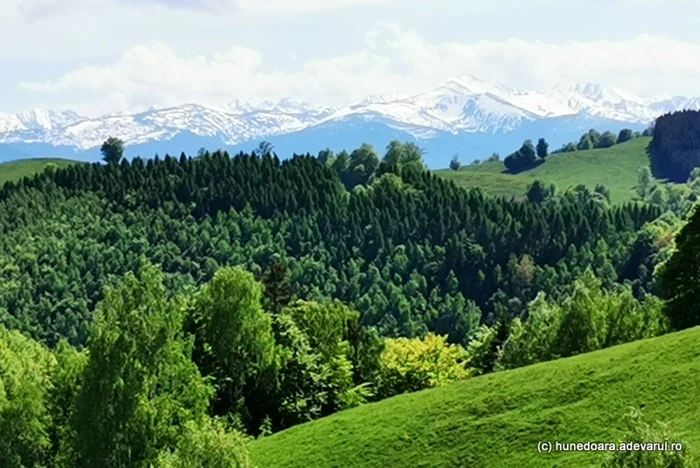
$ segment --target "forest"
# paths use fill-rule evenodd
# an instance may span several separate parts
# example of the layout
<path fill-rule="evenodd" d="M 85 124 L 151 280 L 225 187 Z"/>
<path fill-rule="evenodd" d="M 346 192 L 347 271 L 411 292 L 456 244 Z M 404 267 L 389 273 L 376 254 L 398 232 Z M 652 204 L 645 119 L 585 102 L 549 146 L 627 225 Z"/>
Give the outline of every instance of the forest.
<path fill-rule="evenodd" d="M 689 178 L 692 170 L 700 165 L 700 119 L 700 111 L 686 110 L 664 115 L 657 119 L 654 130 L 654 138 L 649 149 L 649 153 L 652 171 L 660 178 L 667 178 L 673 181 L 683 183 Z"/>
<path fill-rule="evenodd" d="M 607 204 L 586 188 L 535 202 L 489 197 L 479 190 L 466 191 L 426 170 L 418 147 L 393 141 L 382 158 L 370 145 L 336 155 L 326 150 L 281 161 L 265 143 L 252 155 L 202 151 L 196 156 L 123 159 L 121 142 L 109 139 L 103 147 L 105 164 L 72 165 L 6 184 L 0 191 L 0 363 L 0 457 L 12 466 L 249 466 L 245 441 L 362 404 L 487 373 L 583 353 L 700 324 L 683 304 L 692 303 L 695 265 L 688 265 L 700 221 L 695 214 L 674 241 L 683 217 L 656 203 Z"/>

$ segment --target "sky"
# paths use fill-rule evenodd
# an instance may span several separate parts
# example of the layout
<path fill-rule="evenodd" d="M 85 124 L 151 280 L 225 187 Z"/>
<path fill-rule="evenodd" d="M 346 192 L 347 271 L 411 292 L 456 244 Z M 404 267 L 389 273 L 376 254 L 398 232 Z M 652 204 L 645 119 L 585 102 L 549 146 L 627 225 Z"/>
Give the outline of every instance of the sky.
<path fill-rule="evenodd" d="M 700 96 L 700 0 L 289 0 L 0 0 L 0 114 L 39 108 L 71 110 L 90 116 L 191 103 L 215 106 L 238 99 L 255 101 L 288 97 L 325 105 L 345 105 L 372 95 L 395 93 L 408 94 L 429 90 L 452 77 L 464 74 L 495 80 L 518 89 L 539 89 L 566 83 L 594 83 L 628 90 L 642 97 Z"/>

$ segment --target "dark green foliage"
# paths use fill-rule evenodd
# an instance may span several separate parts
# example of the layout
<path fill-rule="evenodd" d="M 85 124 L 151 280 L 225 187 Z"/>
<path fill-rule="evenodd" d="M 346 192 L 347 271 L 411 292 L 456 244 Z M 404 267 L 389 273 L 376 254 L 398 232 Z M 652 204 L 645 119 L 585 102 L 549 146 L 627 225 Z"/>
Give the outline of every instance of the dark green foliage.
<path fill-rule="evenodd" d="M 331 166 L 335 160 L 335 154 L 330 149 L 326 149 L 321 151 L 318 153 L 318 159 L 322 164 L 327 166 Z"/>
<path fill-rule="evenodd" d="M 122 165 L 77 165 L 4 186 L 0 193 L 0 278 L 5 286 L 0 292 L 0 323 L 19 329 L 52 347 L 64 336 L 75 346 L 87 343 L 92 310 L 103 297 L 103 285 L 111 278 L 139 268 L 142 256 L 162 266 L 166 288 L 176 293 L 209 281 L 219 268 L 240 264 L 264 281 L 273 258 L 287 267 L 287 282 L 299 300 L 339 299 L 360 311 L 364 325 L 376 327 L 385 336 L 419 336 L 431 330 L 449 334 L 451 340 L 463 341 L 473 326 L 460 309 L 470 300 L 485 316 L 493 311 L 489 299 L 500 290 L 510 295 L 514 289 L 503 277 L 511 253 L 530 256 L 535 266 L 535 282 L 551 295 L 568 288 L 577 271 L 576 256 L 592 251 L 600 239 L 610 247 L 600 261 L 614 271 L 622 265 L 637 228 L 659 216 L 660 208 L 630 205 L 604 207 L 584 191 L 552 203 L 536 204 L 488 198 L 478 191 L 468 192 L 426 171 L 383 163 L 371 184 L 348 193 L 333 170 L 312 157 L 300 156 L 281 163 L 275 156 L 255 157 L 216 152 L 196 158 L 137 159 Z M 288 292 L 281 290 L 267 297 L 276 311 L 287 300 Z M 340 152 L 333 165 L 350 157 Z M 447 323 L 463 324 L 451 331 Z M 571 245 L 576 253 L 568 256 Z"/>
<path fill-rule="evenodd" d="M 617 139 L 617 143 L 623 143 L 632 139 L 636 136 L 635 135 L 631 129 L 622 129 L 619 133 Z"/>
<path fill-rule="evenodd" d="M 595 143 L 592 139 L 590 134 L 584 134 L 581 138 L 577 146 L 577 150 L 579 150 L 583 151 L 592 149 L 595 147 Z"/>
<path fill-rule="evenodd" d="M 251 274 L 239 268 L 225 268 L 216 272 L 212 280 L 200 290 L 192 304 L 186 327 L 187 331 L 195 337 L 194 359 L 203 375 L 213 377 L 217 383 L 215 396 L 212 405 L 212 412 L 219 417 L 229 414 L 242 416 L 250 431 L 255 430 L 262 420 L 262 416 L 246 414 L 246 400 L 251 398 L 247 391 L 258 388 L 263 379 L 275 372 L 275 346 L 271 317 L 262 310 L 261 301 L 263 293 L 261 284 L 257 283 Z"/>
<path fill-rule="evenodd" d="M 530 140 L 526 140 L 519 150 L 505 158 L 504 163 L 507 169 L 511 171 L 519 171 L 533 166 L 538 159 L 535 148 Z"/>
<path fill-rule="evenodd" d="M 548 200 L 554 196 L 556 191 L 556 187 L 552 184 L 546 184 L 539 180 L 535 180 L 529 187 L 527 193 L 527 197 L 530 202 L 535 203 L 542 203 Z"/>
<path fill-rule="evenodd" d="M 612 132 L 606 131 L 599 137 L 598 141 L 595 146 L 595 148 L 608 148 L 613 146 L 618 143 L 617 138 Z"/>
<path fill-rule="evenodd" d="M 669 179 L 676 182 L 685 183 L 694 167 L 700 167 L 700 111 L 685 110 L 662 116 L 657 119 L 653 133 L 653 139 L 649 148 L 652 171 L 656 177 Z"/>
<path fill-rule="evenodd" d="M 347 168 L 339 174 L 341 180 L 347 189 L 351 189 L 357 186 L 366 184 L 377 168 L 379 164 L 379 158 L 371 145 L 364 144 L 361 148 L 353 151 L 349 156 Z"/>
<path fill-rule="evenodd" d="M 622 129 L 618 135 L 606 130 L 602 135 L 594 129 L 590 129 L 587 133 L 583 134 L 577 143 L 573 142 L 564 145 L 559 149 L 554 152 L 559 153 L 571 152 L 579 150 L 604 149 L 609 148 L 617 144 L 626 142 L 642 134 L 635 135 L 631 129 Z"/>
<path fill-rule="evenodd" d="M 460 170 L 461 164 L 458 155 L 454 155 L 451 161 L 449 166 L 451 170 L 456 171 Z"/>
<path fill-rule="evenodd" d="M 103 156 L 103 160 L 108 164 L 118 164 L 121 160 L 123 156 L 124 144 L 122 140 L 115 138 L 111 137 L 103 143 L 100 150 Z"/>
<path fill-rule="evenodd" d="M 594 192 L 598 194 L 603 197 L 606 201 L 607 203 L 611 203 L 611 198 L 610 191 L 607 187 L 601 184 L 597 184 L 594 190 Z"/>
<path fill-rule="evenodd" d="M 98 310 L 89 343 L 89 354 L 78 395 L 75 418 L 77 466 L 123 466 L 148 467 L 156 461 L 161 450 L 177 446 L 179 425 L 190 420 L 198 420 L 205 415 L 211 391 L 190 358 L 193 343 L 182 336 L 184 309 L 182 302 L 168 300 L 162 281 L 162 275 L 154 266 L 142 267 L 138 277 L 129 273 L 117 286 L 109 288 Z"/>
<path fill-rule="evenodd" d="M 266 156 L 270 156 L 273 154 L 274 146 L 270 142 L 266 141 L 261 141 L 258 146 L 253 152 L 254 155 L 261 157 Z"/>
<path fill-rule="evenodd" d="M 279 314 L 283 308 L 287 306 L 294 296 L 294 290 L 293 286 L 289 284 L 288 277 L 289 273 L 287 268 L 276 256 L 264 273 L 261 280 L 264 287 L 264 295 L 266 302 L 266 309 L 273 314 Z"/>
<path fill-rule="evenodd" d="M 540 138 L 537 143 L 536 152 L 538 157 L 544 159 L 548 156 L 549 152 L 548 154 L 549 145 L 544 138 Z"/>
<path fill-rule="evenodd" d="M 676 237 L 676 250 L 668 261 L 663 266 L 660 273 L 660 280 L 662 295 L 666 300 L 666 312 L 674 328 L 683 329 L 700 325 L 700 283 L 698 279 L 700 272 L 700 211 L 696 208 L 693 212 L 688 222 Z"/>

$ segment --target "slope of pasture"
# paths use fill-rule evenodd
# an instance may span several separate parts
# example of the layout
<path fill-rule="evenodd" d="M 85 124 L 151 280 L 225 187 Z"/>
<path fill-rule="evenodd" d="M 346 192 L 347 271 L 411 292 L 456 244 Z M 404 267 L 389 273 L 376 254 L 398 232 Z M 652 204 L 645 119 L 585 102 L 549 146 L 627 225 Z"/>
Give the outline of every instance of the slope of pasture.
<path fill-rule="evenodd" d="M 668 422 L 696 458 L 700 453 L 700 328 L 653 338 L 575 357 L 479 377 L 447 387 L 403 395 L 343 412 L 257 440 L 252 445 L 252 458 L 260 468 L 293 467 L 305 468 L 360 467 L 563 467 L 596 466 L 604 455 L 599 452 L 563 452 L 538 454 L 537 442 L 619 442 L 626 432 L 623 416 L 633 407 L 644 405 L 646 418 Z"/>
<path fill-rule="evenodd" d="M 480 187 L 490 194 L 498 196 L 507 196 L 524 197 L 528 186 L 536 179 L 555 184 L 560 193 L 568 188 L 582 184 L 593 190 L 597 184 L 603 184 L 610 190 L 612 203 L 620 203 L 636 199 L 637 172 L 640 166 L 650 165 L 646 150 L 652 138 L 642 137 L 609 148 L 550 155 L 543 164 L 517 174 L 508 174 L 502 162 L 484 162 L 480 164 L 465 166 L 460 171 L 440 170 L 435 173 L 454 181 L 457 185 L 467 188 Z"/>
<path fill-rule="evenodd" d="M 26 176 L 30 177 L 44 170 L 48 164 L 54 164 L 60 168 L 63 168 L 76 163 L 76 161 L 54 158 L 47 158 L 43 159 L 30 159 L 8 162 L 0 164 L 0 187 L 8 181 L 16 181 Z"/>

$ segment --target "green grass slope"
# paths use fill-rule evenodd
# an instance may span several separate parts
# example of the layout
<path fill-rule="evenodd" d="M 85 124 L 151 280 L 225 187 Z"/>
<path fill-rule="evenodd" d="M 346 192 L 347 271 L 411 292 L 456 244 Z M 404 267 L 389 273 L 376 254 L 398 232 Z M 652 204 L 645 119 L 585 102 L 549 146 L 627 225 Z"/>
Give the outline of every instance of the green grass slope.
<path fill-rule="evenodd" d="M 555 184 L 559 192 L 563 191 L 572 186 L 582 184 L 592 189 L 599 183 L 605 185 L 610 190 L 613 203 L 627 202 L 636 198 L 637 172 L 640 166 L 649 164 L 646 150 L 652 138 L 643 137 L 609 148 L 551 155 L 544 163 L 530 170 L 514 175 L 503 173 L 505 167 L 502 162 L 486 162 L 476 165 L 465 166 L 460 171 L 440 170 L 438 174 L 454 181 L 457 185 L 467 188 L 482 187 L 487 193 L 498 196 L 507 196 L 524 197 L 528 186 L 536 179 Z"/>
<path fill-rule="evenodd" d="M 45 158 L 43 159 L 31 159 L 1 163 L 0 166 L 0 186 L 9 181 L 15 181 L 27 176 L 32 176 L 37 173 L 42 172 L 46 167 L 50 163 L 54 164 L 60 168 L 63 168 L 76 163 L 76 161 L 54 158 Z"/>
<path fill-rule="evenodd" d="M 480 377 L 447 387 L 404 395 L 344 412 L 255 441 L 252 445 L 253 460 L 259 468 L 292 467 L 571 467 L 594 466 L 601 458 L 601 452 L 566 452 L 539 454 L 537 448 L 538 441 L 583 442 L 618 442 L 626 432 L 622 418 L 630 408 L 644 404 L 646 417 L 670 423 L 671 428 L 687 442 L 696 457 L 700 452 L 700 328 L 649 339 L 575 357 Z"/>

